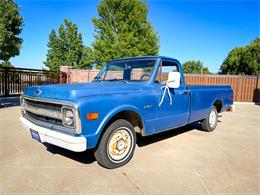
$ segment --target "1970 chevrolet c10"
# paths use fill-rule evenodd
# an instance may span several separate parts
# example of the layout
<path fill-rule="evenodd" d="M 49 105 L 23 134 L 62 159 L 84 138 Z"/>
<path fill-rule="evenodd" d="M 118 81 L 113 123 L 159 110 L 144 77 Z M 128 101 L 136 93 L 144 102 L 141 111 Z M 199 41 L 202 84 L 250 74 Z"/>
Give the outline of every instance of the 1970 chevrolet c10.
<path fill-rule="evenodd" d="M 195 122 L 201 123 L 202 129 L 206 131 L 212 131 L 216 128 L 218 120 L 218 113 L 229 110 L 233 103 L 233 92 L 230 86 L 190 86 L 186 85 L 180 62 L 172 58 L 157 56 L 147 56 L 143 57 L 138 57 L 122 59 L 118 59 L 108 62 L 93 81 L 88 83 L 68 84 L 58 84 L 28 87 L 21 98 L 21 103 L 22 115 L 20 119 L 23 125 L 30 133 L 33 138 L 43 143 L 49 143 L 72 151 L 79 152 L 89 149 L 94 149 L 94 155 L 99 164 L 107 168 L 117 168 L 129 162 L 133 156 L 136 143 L 136 133 L 146 136 L 169 130 Z"/>

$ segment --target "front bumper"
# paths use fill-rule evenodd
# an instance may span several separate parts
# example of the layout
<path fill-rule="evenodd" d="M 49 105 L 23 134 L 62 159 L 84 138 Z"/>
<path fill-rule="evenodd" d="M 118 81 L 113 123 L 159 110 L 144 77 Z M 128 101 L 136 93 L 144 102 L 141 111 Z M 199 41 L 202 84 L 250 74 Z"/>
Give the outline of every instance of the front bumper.
<path fill-rule="evenodd" d="M 66 149 L 77 152 L 81 152 L 86 150 L 87 148 L 87 141 L 85 137 L 81 136 L 77 137 L 75 136 L 69 135 L 55 131 L 39 126 L 31 122 L 25 118 L 24 117 L 20 117 L 20 120 L 25 129 L 27 129 L 30 133 L 30 129 L 38 132 L 41 140 L 41 142 L 46 143 L 52 144 Z"/>

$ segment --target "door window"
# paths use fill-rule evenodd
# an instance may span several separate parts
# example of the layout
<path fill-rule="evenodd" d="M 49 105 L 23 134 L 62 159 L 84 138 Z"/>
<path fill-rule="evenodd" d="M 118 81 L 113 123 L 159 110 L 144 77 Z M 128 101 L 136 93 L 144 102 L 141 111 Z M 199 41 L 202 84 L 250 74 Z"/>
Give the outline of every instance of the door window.
<path fill-rule="evenodd" d="M 163 60 L 161 64 L 160 69 L 157 74 L 156 81 L 157 82 L 163 84 L 165 84 L 168 78 L 168 73 L 171 72 L 179 72 L 178 66 L 175 62 L 169 61 L 167 61 Z"/>

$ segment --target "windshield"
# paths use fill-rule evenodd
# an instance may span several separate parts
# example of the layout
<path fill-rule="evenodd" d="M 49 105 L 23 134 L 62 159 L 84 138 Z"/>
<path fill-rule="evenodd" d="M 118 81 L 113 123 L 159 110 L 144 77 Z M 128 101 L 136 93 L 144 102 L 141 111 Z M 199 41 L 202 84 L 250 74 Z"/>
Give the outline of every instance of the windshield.
<path fill-rule="evenodd" d="M 103 81 L 146 81 L 150 80 L 151 77 L 154 69 L 156 60 L 152 59 L 136 59 L 132 60 L 127 60 L 111 62 L 106 65 L 105 69 L 101 71 L 96 80 Z"/>

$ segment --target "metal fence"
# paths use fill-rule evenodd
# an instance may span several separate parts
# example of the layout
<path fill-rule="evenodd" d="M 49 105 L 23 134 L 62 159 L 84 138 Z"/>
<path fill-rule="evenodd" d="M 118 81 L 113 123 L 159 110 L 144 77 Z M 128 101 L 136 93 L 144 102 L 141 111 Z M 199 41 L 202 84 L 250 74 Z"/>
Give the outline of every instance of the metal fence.
<path fill-rule="evenodd" d="M 60 79 L 59 72 L 41 70 L 39 69 L 15 68 L 14 68 L 0 67 L 0 96 L 6 97 L 9 96 L 13 96 L 21 94 L 27 86 L 38 85 L 50 84 L 59 83 Z"/>

